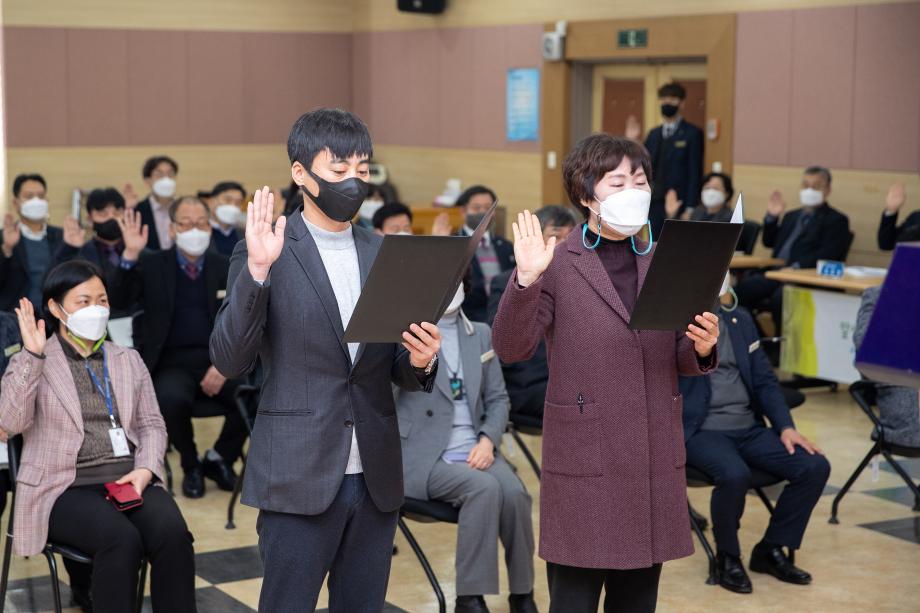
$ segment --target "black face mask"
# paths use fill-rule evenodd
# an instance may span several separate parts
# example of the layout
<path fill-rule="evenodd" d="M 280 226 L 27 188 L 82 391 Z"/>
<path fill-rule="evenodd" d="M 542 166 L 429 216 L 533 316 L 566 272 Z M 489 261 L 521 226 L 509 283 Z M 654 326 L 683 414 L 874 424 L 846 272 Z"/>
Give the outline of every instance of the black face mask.
<path fill-rule="evenodd" d="M 370 187 L 368 183 L 355 177 L 336 182 L 328 182 L 318 176 L 310 170 L 306 170 L 319 186 L 319 193 L 315 195 L 310 193 L 304 185 L 300 187 L 328 218 L 340 222 L 348 222 L 356 215 L 368 193 Z"/>
<path fill-rule="evenodd" d="M 483 213 L 475 213 L 477 214 L 470 213 L 465 216 L 465 222 L 468 227 L 475 231 L 486 215 Z"/>
<path fill-rule="evenodd" d="M 672 118 L 677 114 L 678 110 L 678 105 L 670 104 L 661 104 L 661 112 L 664 117 L 668 118 Z"/>
<path fill-rule="evenodd" d="M 121 230 L 116 219 L 111 219 L 105 222 L 93 224 L 93 229 L 97 237 L 103 240 L 112 241 L 120 239 L 122 236 Z"/>

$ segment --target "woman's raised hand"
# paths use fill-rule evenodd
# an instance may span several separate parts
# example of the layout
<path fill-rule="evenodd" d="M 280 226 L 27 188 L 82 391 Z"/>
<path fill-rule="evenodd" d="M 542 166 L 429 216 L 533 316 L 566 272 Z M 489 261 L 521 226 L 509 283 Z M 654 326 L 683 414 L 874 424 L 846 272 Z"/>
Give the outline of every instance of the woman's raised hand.
<path fill-rule="evenodd" d="M 517 268 L 517 281 L 520 286 L 527 287 L 539 278 L 548 267 L 552 259 L 556 242 L 556 237 L 551 237 L 548 241 L 544 241 L 542 230 L 538 218 L 528 210 L 518 214 L 518 221 L 512 224 L 514 239 L 514 251 Z"/>
<path fill-rule="evenodd" d="M 46 344 L 45 323 L 43 319 L 36 322 L 34 310 L 33 306 L 29 300 L 24 297 L 20 299 L 19 308 L 14 309 L 18 320 L 23 346 L 29 351 L 37 355 L 42 355 Z"/>

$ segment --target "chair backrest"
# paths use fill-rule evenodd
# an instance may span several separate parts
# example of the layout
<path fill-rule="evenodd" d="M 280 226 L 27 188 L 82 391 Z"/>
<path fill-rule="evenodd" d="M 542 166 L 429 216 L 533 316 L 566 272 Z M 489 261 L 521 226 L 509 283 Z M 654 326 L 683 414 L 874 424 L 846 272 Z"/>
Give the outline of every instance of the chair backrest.
<path fill-rule="evenodd" d="M 15 491 L 16 487 L 16 483 L 22 450 L 23 440 L 21 435 L 16 435 L 7 440 L 8 461 L 10 477 L 10 490 Z"/>
<path fill-rule="evenodd" d="M 260 389 L 252 385 L 239 385 L 236 390 L 234 397 L 237 407 L 243 417 L 251 435 L 257 412 L 260 396 Z"/>
<path fill-rule="evenodd" d="M 755 247 L 762 228 L 761 224 L 755 221 L 745 220 L 743 224 L 742 232 L 739 239 L 739 249 L 748 255 L 752 254 Z"/>

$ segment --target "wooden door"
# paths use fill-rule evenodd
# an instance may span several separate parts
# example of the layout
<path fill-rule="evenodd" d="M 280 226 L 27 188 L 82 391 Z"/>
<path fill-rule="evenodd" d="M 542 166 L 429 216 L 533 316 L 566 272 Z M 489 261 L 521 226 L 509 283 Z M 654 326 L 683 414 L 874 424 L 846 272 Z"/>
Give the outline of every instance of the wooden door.
<path fill-rule="evenodd" d="M 624 135 L 627 119 L 631 116 L 635 117 L 642 125 L 644 119 L 645 83 L 644 79 L 619 79 L 605 78 L 604 85 L 602 115 L 602 130 L 607 133 L 615 135 Z M 641 133 L 645 133 L 643 124 Z"/>
<path fill-rule="evenodd" d="M 687 96 L 684 103 L 684 107 L 681 113 L 684 119 L 705 131 L 706 115 L 706 80 L 702 79 L 678 79 L 678 81 L 686 90 Z"/>

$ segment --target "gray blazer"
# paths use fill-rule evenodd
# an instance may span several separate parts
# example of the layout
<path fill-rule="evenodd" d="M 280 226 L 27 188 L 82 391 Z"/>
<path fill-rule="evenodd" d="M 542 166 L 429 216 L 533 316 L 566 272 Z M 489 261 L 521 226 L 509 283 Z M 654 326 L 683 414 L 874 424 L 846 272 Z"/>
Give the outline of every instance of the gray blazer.
<path fill-rule="evenodd" d="M 901 386 L 879 383 L 877 387 L 877 402 L 880 414 L 880 418 L 885 430 L 885 438 L 888 442 L 911 447 L 920 447 L 920 409 L 918 409 L 918 390 Z M 857 349 L 862 343 L 881 291 L 881 286 L 864 290 L 853 335 L 854 343 Z"/>
<path fill-rule="evenodd" d="M 249 274 L 245 240 L 237 244 L 231 259 L 226 298 L 217 316 L 210 343 L 211 361 L 229 379 L 247 374 L 260 357 L 265 374 L 248 456 L 242 495 L 242 503 L 265 510 L 308 515 L 320 514 L 329 507 L 341 485 L 347 463 L 354 424 L 367 486 L 374 504 L 384 513 L 399 509 L 403 500 L 402 468 L 397 422 L 391 382 L 409 391 L 431 391 L 434 375 L 420 382 L 405 348 L 395 344 L 361 344 L 352 368 L 336 299 L 318 250 L 299 209 L 288 220 L 284 248 L 262 287 Z M 365 229 L 353 227 L 363 285 L 383 239 Z"/>
<path fill-rule="evenodd" d="M 397 390 L 396 401 L 404 465 L 406 496 L 428 500 L 427 482 L 432 469 L 448 445 L 453 425 L 454 408 L 447 369 L 441 367 L 435 378 L 436 391 L 429 395 L 407 393 Z M 473 426 L 488 437 L 498 449 L 507 424 L 510 405 L 504 382 L 500 363 L 491 347 L 491 331 L 488 325 L 464 319 L 458 327 L 460 353 L 463 366 L 465 392 L 470 400 Z M 439 356 L 440 363 L 444 356 Z"/>

